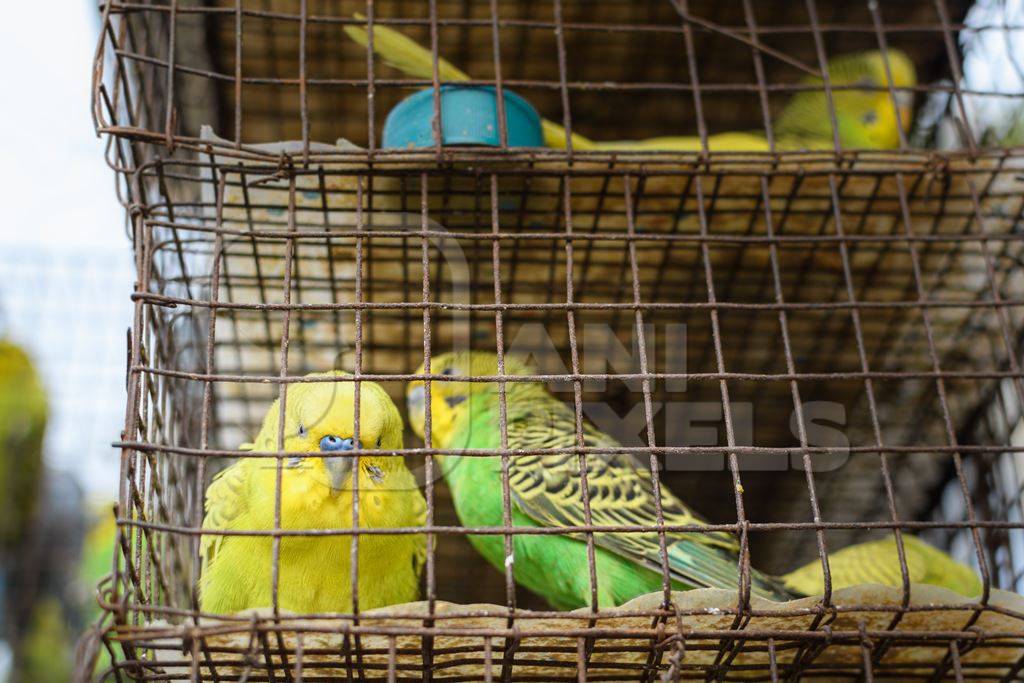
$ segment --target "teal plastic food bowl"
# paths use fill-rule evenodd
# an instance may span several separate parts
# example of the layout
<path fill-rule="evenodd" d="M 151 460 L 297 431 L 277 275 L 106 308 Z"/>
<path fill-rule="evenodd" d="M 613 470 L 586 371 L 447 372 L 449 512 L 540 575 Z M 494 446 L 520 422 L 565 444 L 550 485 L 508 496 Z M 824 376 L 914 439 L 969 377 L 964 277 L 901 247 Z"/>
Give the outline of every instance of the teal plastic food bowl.
<path fill-rule="evenodd" d="M 442 141 L 444 145 L 467 145 L 500 146 L 500 135 L 496 87 L 444 85 L 440 87 L 441 97 Z M 433 126 L 434 106 L 434 89 L 430 88 L 416 93 L 403 100 L 389 112 L 384 126 L 383 148 L 429 148 L 435 146 Z M 513 92 L 503 89 L 509 147 L 539 147 L 544 144 L 539 115 L 529 102 Z"/>

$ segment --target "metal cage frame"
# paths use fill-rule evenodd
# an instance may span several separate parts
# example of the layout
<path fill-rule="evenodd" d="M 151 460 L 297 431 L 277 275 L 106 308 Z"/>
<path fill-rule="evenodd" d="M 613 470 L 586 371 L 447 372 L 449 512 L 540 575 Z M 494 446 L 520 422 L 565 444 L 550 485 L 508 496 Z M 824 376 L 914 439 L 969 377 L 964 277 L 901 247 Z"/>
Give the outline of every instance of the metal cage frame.
<path fill-rule="evenodd" d="M 94 73 L 94 116 L 128 214 L 137 270 L 121 457 L 117 551 L 100 599 L 108 615 L 83 651 L 83 672 L 100 648 L 113 658 L 106 680 L 792 680 L 809 677 L 1011 681 L 1024 677 L 1024 609 L 1010 593 L 1021 585 L 1023 527 L 1015 431 L 1024 405 L 1022 239 L 1021 149 L 991 146 L 966 124 L 959 150 L 915 149 L 902 131 L 898 150 L 829 149 L 775 150 L 770 121 L 777 98 L 814 87 L 780 75 L 821 71 L 834 46 L 918 41 L 914 55 L 930 54 L 928 81 L 908 89 L 920 100 L 943 92 L 964 121 L 971 96 L 1010 97 L 963 86 L 957 32 L 1022 30 L 1020 26 L 968 26 L 958 2 L 806 4 L 796 8 L 740 2 L 598 3 L 591 16 L 574 3 L 393 2 L 142 3 L 105 1 Z M 708 526 L 576 527 L 540 530 L 512 525 L 506 489 L 504 526 L 469 529 L 458 524 L 439 474 L 428 418 L 424 443 L 388 453 L 412 463 L 423 478 L 428 512 L 424 528 L 281 530 L 233 532 L 270 537 L 276 561 L 283 536 L 351 536 L 355 571 L 361 533 L 427 534 L 424 602 L 361 612 L 355 583 L 353 613 L 289 614 L 275 604 L 239 616 L 201 613 L 196 588 L 202 530 L 204 488 L 226 458 L 268 458 L 281 471 L 285 450 L 253 452 L 234 448 L 254 433 L 265 408 L 313 371 L 337 366 L 354 374 L 330 381 L 380 383 L 399 401 L 404 383 L 423 379 L 427 388 L 451 379 L 429 371 L 431 357 L 458 344 L 504 354 L 523 349 L 541 360 L 538 378 L 576 409 L 579 462 L 602 456 L 579 433 L 590 401 L 639 416 L 621 449 L 712 521 Z M 556 533 L 586 540 L 592 571 L 595 533 L 730 531 L 740 540 L 740 583 L 731 595 L 672 594 L 666 572 L 661 591 L 623 607 L 555 612 L 516 586 L 512 567 L 484 576 L 464 537 Z M 389 151 L 376 146 L 386 102 L 413 87 L 438 86 L 442 36 L 463 35 L 459 55 L 473 73 L 494 72 L 470 83 L 535 90 L 544 106 L 560 106 L 566 150 L 507 147 L 454 147 Z M 750 596 L 750 562 L 776 571 L 859 540 L 918 532 L 977 566 L 985 591 L 973 600 L 912 590 L 901 552 L 904 586 L 871 593 L 833 591 L 826 572 L 824 595 L 773 606 Z M 571 103 L 598 93 L 620 105 L 642 93 L 690 98 L 625 126 L 633 134 L 685 110 L 701 144 L 697 152 L 573 150 L 571 132 L 615 118 Z M 425 35 L 435 58 L 433 79 L 394 78 L 371 50 L 322 44 L 343 26 L 376 24 Z M 759 106 L 752 115 L 770 142 L 768 152 L 711 152 L 718 98 L 746 92 Z M 670 443 L 669 405 L 685 391 L 686 403 L 717 406 L 714 443 Z M 827 400 L 844 407 L 846 444 L 816 444 L 808 434 L 808 404 Z M 716 39 L 745 45 L 755 82 L 728 81 L 732 57 L 718 70 L 701 59 Z M 670 39 L 683 41 L 675 81 L 657 66 L 651 81 L 628 81 L 640 60 Z M 609 350 L 587 351 L 589 324 L 609 331 L 608 343 L 639 339 L 629 368 L 591 363 Z M 622 81 L 597 81 L 593 34 L 623 40 Z M 367 147 L 321 143 L 339 101 L 361 114 L 336 124 L 348 138 L 363 132 Z M 667 328 L 686 324 L 685 365 L 669 361 Z M 540 75 L 522 52 L 553 48 L 556 77 Z M 500 457 L 506 482 L 510 458 L 539 454 L 505 449 L 464 455 Z M 701 459 L 722 464 L 717 474 L 683 467 Z M 253 100 L 245 93 L 262 88 L 296 95 Z M 500 373 L 470 380 L 504 384 L 524 380 Z M 277 45 L 258 62 L 252 43 Z M 541 330 L 547 337 L 534 347 L 523 330 Z M 773 458 L 787 463 L 783 471 L 759 471 Z M 295 76 L 277 73 L 295 55 Z M 501 62 L 531 35 L 510 66 Z M 362 59 L 329 61 L 345 51 Z M 231 133 L 219 139 L 204 123 Z"/>

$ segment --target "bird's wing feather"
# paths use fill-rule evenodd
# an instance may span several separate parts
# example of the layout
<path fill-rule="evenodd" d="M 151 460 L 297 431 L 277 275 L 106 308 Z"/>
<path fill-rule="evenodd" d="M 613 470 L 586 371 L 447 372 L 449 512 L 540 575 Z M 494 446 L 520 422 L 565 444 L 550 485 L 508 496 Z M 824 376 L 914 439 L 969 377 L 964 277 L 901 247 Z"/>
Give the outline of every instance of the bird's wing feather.
<path fill-rule="evenodd" d="M 578 455 L 570 453 L 551 455 L 519 455 L 509 460 L 509 489 L 517 506 L 537 522 L 551 526 L 583 526 L 585 520 Z M 597 526 L 652 526 L 658 517 L 651 474 L 625 453 L 613 452 L 606 455 L 591 454 L 586 458 L 591 522 Z M 733 535 L 723 532 L 666 532 L 670 572 L 673 578 L 689 585 L 735 588 L 739 585 L 738 544 Z M 510 407 L 507 421 L 509 445 L 512 449 L 544 449 L 573 447 L 576 443 L 574 413 L 562 403 L 551 398 Z M 662 565 L 658 534 L 651 532 L 633 533 L 596 533 L 594 537 L 598 545 L 659 572 Z M 666 525 L 704 525 L 704 521 L 668 490 L 661 488 L 662 515 Z M 587 423 L 583 435 L 587 447 L 615 448 L 620 444 Z M 769 577 L 752 572 L 753 592 L 773 597 L 785 595 Z"/>
<path fill-rule="evenodd" d="M 247 509 L 248 489 L 250 477 L 249 461 L 239 461 L 215 475 L 206 491 L 204 529 L 221 530 L 231 528 L 233 522 L 243 515 Z M 214 559 L 225 537 L 221 535 L 204 535 L 201 540 L 200 549 L 204 568 Z"/>
<path fill-rule="evenodd" d="M 876 540 L 850 546 L 829 554 L 829 569 L 833 589 L 866 584 L 877 584 L 897 586 L 902 585 L 902 575 L 897 548 L 893 537 Z M 910 535 L 904 535 L 903 539 L 908 578 L 911 583 L 932 583 L 938 585 L 947 585 L 933 575 L 937 566 L 957 566 L 952 559 Z M 781 578 L 789 588 L 799 593 L 810 595 L 820 593 L 824 590 L 823 571 L 819 560 L 814 560 Z"/>
<path fill-rule="evenodd" d="M 897 547 L 892 536 L 881 540 L 852 546 L 831 554 L 829 560 L 832 573 L 841 576 L 844 585 L 849 584 L 878 583 L 886 585 L 899 585 L 902 581 L 902 575 Z M 927 582 L 930 570 L 929 561 L 916 538 L 909 536 L 904 536 L 904 549 L 909 581 L 913 583 Z"/>

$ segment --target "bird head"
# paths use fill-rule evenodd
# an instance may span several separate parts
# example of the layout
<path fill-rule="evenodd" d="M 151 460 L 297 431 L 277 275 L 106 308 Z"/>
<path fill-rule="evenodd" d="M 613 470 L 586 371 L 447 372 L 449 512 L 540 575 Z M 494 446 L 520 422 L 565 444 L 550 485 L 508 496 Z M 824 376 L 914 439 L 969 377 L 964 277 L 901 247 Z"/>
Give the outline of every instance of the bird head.
<path fill-rule="evenodd" d="M 356 428 L 356 385 L 345 372 L 336 371 L 329 373 L 314 373 L 305 377 L 322 381 L 292 384 L 287 393 L 284 413 L 283 450 L 296 454 L 282 462 L 282 489 L 295 493 L 290 499 L 301 500 L 304 494 L 329 494 L 335 496 L 352 489 L 353 455 L 359 452 L 361 472 L 375 483 L 385 486 L 388 472 L 405 466 L 401 458 L 375 455 L 374 451 L 403 448 L 401 415 L 382 387 L 370 381 L 359 382 L 358 434 Z M 279 426 L 280 404 L 276 400 L 268 412 L 256 443 L 259 450 L 277 450 Z M 276 463 L 271 467 L 261 468 L 262 476 L 276 479 Z M 333 378 L 340 381 L 325 381 Z"/>
<path fill-rule="evenodd" d="M 476 351 L 447 353 L 431 359 L 430 408 L 432 444 L 444 448 L 448 443 L 457 419 L 471 404 L 472 397 L 494 392 L 499 384 L 494 382 L 468 381 L 468 378 L 495 376 L 499 375 L 497 355 L 489 352 Z M 408 384 L 406 395 L 409 422 L 414 432 L 423 439 L 427 412 L 425 384 L 423 380 L 416 380 Z M 527 365 L 512 357 L 505 357 L 504 362 L 504 375 L 532 375 Z M 505 392 L 513 392 L 515 387 L 522 387 L 523 383 L 507 383 Z M 425 373 L 422 364 L 416 374 Z"/>
<path fill-rule="evenodd" d="M 899 128 L 908 131 L 912 121 L 913 92 L 889 89 L 912 88 L 917 83 L 914 65 L 904 53 L 890 48 L 884 56 L 879 50 L 839 56 L 828 63 L 832 98 L 841 146 L 850 149 L 890 149 L 900 146 Z M 832 127 L 828 98 L 821 78 L 809 77 L 802 82 L 818 88 L 799 92 L 792 97 L 775 122 L 775 133 L 781 137 L 789 136 L 809 142 L 809 146 L 831 143 Z"/>

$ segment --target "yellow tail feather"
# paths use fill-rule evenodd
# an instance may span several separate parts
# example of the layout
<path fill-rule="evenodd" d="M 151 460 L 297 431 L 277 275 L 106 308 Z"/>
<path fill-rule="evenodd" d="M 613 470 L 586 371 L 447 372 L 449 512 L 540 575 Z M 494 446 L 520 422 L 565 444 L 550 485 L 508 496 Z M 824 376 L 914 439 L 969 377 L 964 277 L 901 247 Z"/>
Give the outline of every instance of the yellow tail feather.
<path fill-rule="evenodd" d="M 433 78 L 433 58 L 431 52 L 403 34 L 385 26 L 375 25 L 373 31 L 374 52 L 383 59 L 385 63 L 412 77 L 430 80 Z M 438 72 L 440 81 L 466 81 L 471 77 L 438 55 Z M 356 26 L 345 26 L 344 31 L 353 40 L 365 48 L 369 41 L 367 30 Z M 365 20 L 365 16 L 355 12 L 354 17 L 359 20 Z"/>

